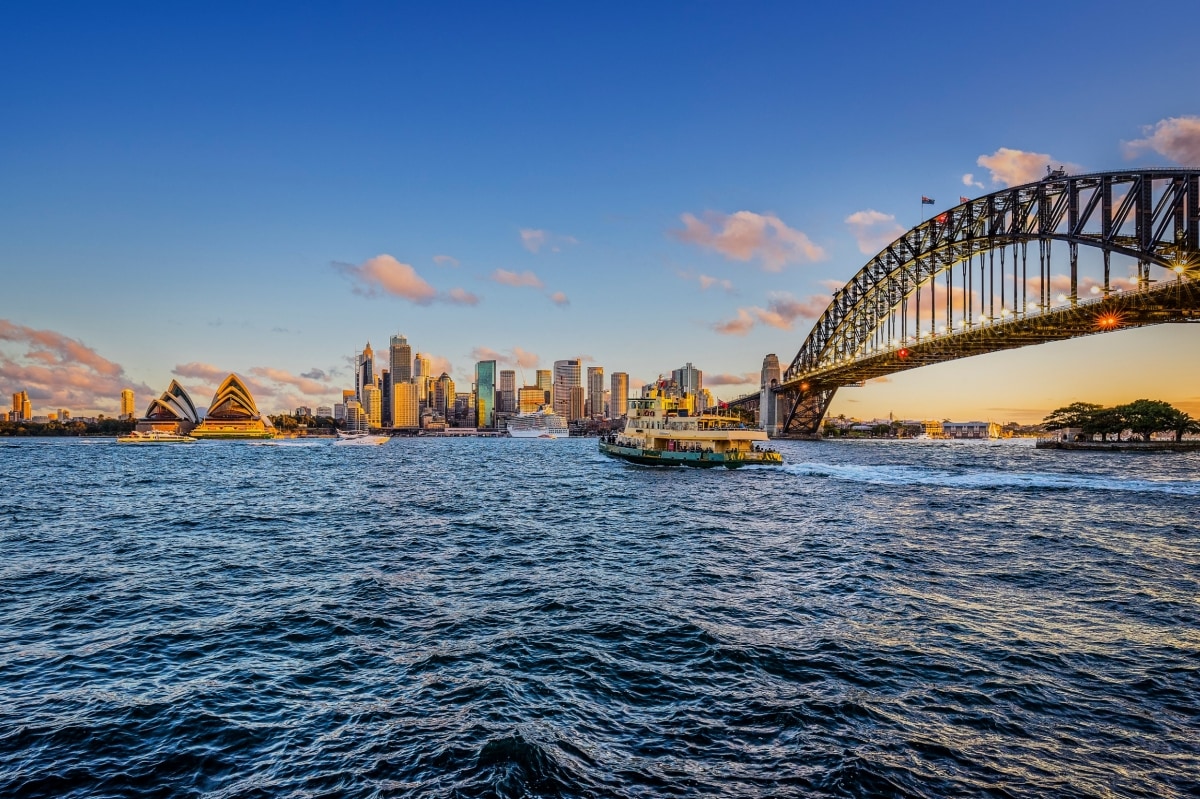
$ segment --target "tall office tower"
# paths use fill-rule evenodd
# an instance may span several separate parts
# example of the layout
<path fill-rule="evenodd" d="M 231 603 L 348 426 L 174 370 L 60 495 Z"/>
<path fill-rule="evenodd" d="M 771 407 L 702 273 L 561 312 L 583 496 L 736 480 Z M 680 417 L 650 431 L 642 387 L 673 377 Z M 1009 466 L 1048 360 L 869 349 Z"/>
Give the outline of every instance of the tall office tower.
<path fill-rule="evenodd" d="M 539 369 L 536 372 L 535 386 L 543 390 L 544 396 L 541 404 L 552 404 L 553 378 L 551 370 L 543 370 Z"/>
<path fill-rule="evenodd" d="M 627 415 L 628 401 L 628 374 L 623 372 L 616 372 L 611 375 L 611 381 L 610 408 L 609 417 L 613 419 L 619 419 Z"/>
<path fill-rule="evenodd" d="M 569 396 L 567 419 L 573 421 L 586 418 L 585 392 L 583 386 L 571 386 Z"/>
<path fill-rule="evenodd" d="M 12 410 L 11 417 L 12 421 L 28 421 L 32 420 L 32 411 L 31 404 L 26 391 L 23 390 L 12 395 Z"/>
<path fill-rule="evenodd" d="M 120 397 L 120 419 L 133 419 L 136 413 L 135 406 L 135 397 L 133 389 L 122 389 Z"/>
<path fill-rule="evenodd" d="M 568 419 L 578 418 L 569 415 L 571 411 L 571 389 L 581 386 L 581 359 L 576 359 L 554 361 L 554 368 L 553 405 L 556 412 Z"/>
<path fill-rule="evenodd" d="M 768 354 L 764 359 L 760 381 L 759 426 L 770 435 L 778 434 L 779 416 L 778 400 L 771 389 L 781 381 L 781 369 L 778 357 L 774 354 Z"/>
<path fill-rule="evenodd" d="M 454 412 L 455 384 L 447 373 L 442 373 L 435 385 L 434 410 L 447 420 L 451 418 Z"/>
<path fill-rule="evenodd" d="M 356 395 L 361 403 L 363 399 L 363 390 L 365 386 L 375 385 L 374 358 L 374 353 L 368 341 L 364 350 L 356 357 Z"/>
<path fill-rule="evenodd" d="M 461 427 L 472 427 L 475 420 L 475 396 L 474 392 L 458 392 L 455 396 L 455 413 L 454 413 L 456 424 Z"/>
<path fill-rule="evenodd" d="M 412 379 L 413 373 L 413 356 L 412 349 L 404 335 L 395 335 L 390 338 L 390 361 L 389 365 L 393 383 L 406 382 Z"/>
<path fill-rule="evenodd" d="M 382 420 L 382 392 L 376 385 L 370 384 L 363 387 L 363 399 L 361 403 L 363 409 L 366 414 L 368 423 L 370 427 L 377 428 L 381 426 Z"/>
<path fill-rule="evenodd" d="M 475 371 L 475 409 L 476 427 L 482 429 L 490 429 L 495 427 L 496 395 L 496 361 L 492 360 L 476 362 Z"/>
<path fill-rule="evenodd" d="M 702 381 L 703 377 L 702 371 L 695 368 L 689 361 L 685 366 L 672 372 L 672 379 L 682 393 L 693 395 L 698 394 L 703 385 Z"/>
<path fill-rule="evenodd" d="M 604 400 L 603 396 L 604 388 L 604 367 L 587 367 L 587 404 L 585 416 L 604 416 Z"/>
<path fill-rule="evenodd" d="M 345 429 L 350 432 L 365 431 L 368 429 L 368 423 L 367 416 L 359 402 L 355 400 L 350 400 L 345 405 Z"/>
<path fill-rule="evenodd" d="M 710 408 L 714 407 L 714 401 L 713 396 L 707 388 L 701 388 L 696 397 L 696 412 L 701 414 L 707 412 Z"/>
<path fill-rule="evenodd" d="M 514 370 L 501 370 L 499 374 L 497 401 L 497 411 L 504 413 L 513 413 L 516 405 L 516 374 Z"/>
<path fill-rule="evenodd" d="M 537 386 L 525 386 L 518 391 L 517 410 L 520 413 L 533 413 L 538 411 L 546 402 L 545 391 Z"/>
<path fill-rule="evenodd" d="M 391 373 L 389 369 L 382 370 L 380 383 L 382 411 L 381 416 L 381 424 L 385 427 L 392 427 L 393 391 Z"/>
<path fill-rule="evenodd" d="M 431 401 L 432 384 L 436 378 L 431 372 L 431 366 L 429 356 L 417 353 L 414 358 L 413 380 L 419 385 L 418 394 L 422 409 L 428 407 Z"/>
<path fill-rule="evenodd" d="M 419 427 L 420 407 L 417 384 L 411 381 L 396 383 L 393 387 L 393 426 L 399 428 L 415 428 Z"/>
<path fill-rule="evenodd" d="M 332 417 L 336 423 L 336 421 L 344 421 L 346 418 L 346 405 L 343 403 L 336 403 L 332 409 Z"/>

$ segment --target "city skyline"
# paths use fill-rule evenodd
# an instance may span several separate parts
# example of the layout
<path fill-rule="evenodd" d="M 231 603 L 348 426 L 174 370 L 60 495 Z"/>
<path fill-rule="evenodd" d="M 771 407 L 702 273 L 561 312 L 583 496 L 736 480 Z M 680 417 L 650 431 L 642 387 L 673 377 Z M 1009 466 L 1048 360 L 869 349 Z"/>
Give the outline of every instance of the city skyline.
<path fill-rule="evenodd" d="M 956 8 L 952 21 L 881 8 L 865 30 L 854 11 L 766 5 L 731 16 L 716 8 L 557 9 L 543 16 L 476 7 L 465 26 L 450 10 L 377 7 L 282 14 L 230 7 L 151 10 L 135 16 L 87 6 L 8 9 L 0 61 L 10 76 L 0 93 L 15 123 L 0 130 L 0 270 L 0 390 L 27 391 L 35 407 L 118 416 L 121 389 L 135 389 L 138 412 L 174 378 L 206 396 L 231 371 L 245 379 L 265 409 L 335 404 L 354 380 L 353 343 L 371 340 L 381 354 L 401 329 L 437 374 L 469 386 L 478 360 L 531 373 L 565 359 L 630 374 L 630 390 L 690 361 L 706 371 L 706 385 L 721 400 L 755 391 L 763 357 L 774 352 L 785 369 L 832 294 L 896 234 L 957 202 L 1041 176 L 1048 165 L 1077 171 L 1200 164 L 1200 107 L 1158 77 L 1178 70 L 1178 57 L 1164 47 L 1110 74 L 1066 72 L 1046 91 L 1008 80 L 1008 59 L 978 60 L 980 42 L 1011 40 L 1017 62 L 1050 48 L 1068 28 L 1079 38 L 1102 34 L 1102 15 L 1018 3 L 1003 20 L 981 8 Z M 1200 415 L 1200 376 L 1177 365 L 1200 341 L 1196 326 L 1158 326 L 982 356 L 901 374 L 837 393 L 831 414 L 1033 421 L 1076 399 L 1112 404 L 1153 396 Z M 1193 3 L 1164 3 L 1156 10 L 1185 26 L 1200 19 Z M 967 113 L 981 85 L 988 86 L 991 114 Z M 884 58 L 900 36 L 912 57 Z"/>

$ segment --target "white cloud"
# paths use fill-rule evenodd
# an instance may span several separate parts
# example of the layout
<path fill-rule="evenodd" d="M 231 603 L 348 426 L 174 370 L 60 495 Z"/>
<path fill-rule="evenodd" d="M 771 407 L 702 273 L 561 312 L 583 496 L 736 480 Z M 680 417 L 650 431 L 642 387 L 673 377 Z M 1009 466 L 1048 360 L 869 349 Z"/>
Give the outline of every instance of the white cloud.
<path fill-rule="evenodd" d="M 981 181 L 976 180 L 973 173 L 965 173 L 962 177 L 962 182 L 965 186 L 972 187 L 976 187 L 982 189 L 986 188 Z"/>
<path fill-rule="evenodd" d="M 977 160 L 978 165 L 990 170 L 992 182 L 1005 186 L 1012 186 L 1035 182 L 1045 177 L 1047 167 L 1056 168 L 1060 167 L 1069 172 L 1079 172 L 1082 168 L 1076 164 L 1058 161 L 1048 154 L 1031 152 L 1001 147 L 991 155 L 981 155 Z"/>
<path fill-rule="evenodd" d="M 520 273 L 502 269 L 496 269 L 489 278 L 497 283 L 514 287 L 520 287 L 543 288 L 543 283 L 534 272 L 527 270 Z"/>
<path fill-rule="evenodd" d="M 744 335 L 750 332 L 756 325 L 760 324 L 784 330 L 791 330 L 796 320 L 801 318 L 816 319 L 828 308 L 829 300 L 822 295 L 813 295 L 805 300 L 800 300 L 785 292 L 777 292 L 769 295 L 766 308 L 755 306 L 738 308 L 735 318 L 713 324 L 712 329 L 721 335 Z"/>
<path fill-rule="evenodd" d="M 1188 166 L 1200 166 L 1200 117 L 1189 116 L 1163 119 L 1153 126 L 1143 127 L 1144 138 L 1125 143 L 1125 149 L 1127 157 L 1134 157 L 1146 150 L 1151 150 L 1180 164 Z"/>
<path fill-rule="evenodd" d="M 519 232 L 522 244 L 529 251 L 536 254 L 545 245 L 547 237 L 547 231 L 539 229 L 520 229 Z"/>
<path fill-rule="evenodd" d="M 436 265 L 441 266 L 458 267 L 460 263 L 457 259 L 448 255 L 441 254 L 433 256 L 432 260 Z"/>
<path fill-rule="evenodd" d="M 351 280 L 354 292 L 367 297 L 391 296 L 400 298 L 419 305 L 427 305 L 435 301 L 474 305 L 480 299 L 459 287 L 441 295 L 418 274 L 412 265 L 400 262 L 391 255 L 382 254 L 369 259 L 360 265 L 335 262 L 333 268 Z"/>
<path fill-rule="evenodd" d="M 681 241 L 719 252 L 728 259 L 745 262 L 758 258 L 768 271 L 777 272 L 788 264 L 817 261 L 825 257 L 824 250 L 812 242 L 806 234 L 785 224 L 779 217 L 773 214 L 760 214 L 749 211 L 739 211 L 732 214 L 709 212 L 701 219 L 689 213 L 681 214 L 685 229 L 671 231 L 672 235 Z"/>
<path fill-rule="evenodd" d="M 860 252 L 867 255 L 874 255 L 906 232 L 905 228 L 896 222 L 895 216 L 871 209 L 867 209 L 850 214 L 844 221 L 848 226 L 858 245 Z"/>
<path fill-rule="evenodd" d="M 552 302 L 561 307 L 564 307 L 570 304 L 568 296 L 563 291 L 558 291 L 548 295 Z"/>

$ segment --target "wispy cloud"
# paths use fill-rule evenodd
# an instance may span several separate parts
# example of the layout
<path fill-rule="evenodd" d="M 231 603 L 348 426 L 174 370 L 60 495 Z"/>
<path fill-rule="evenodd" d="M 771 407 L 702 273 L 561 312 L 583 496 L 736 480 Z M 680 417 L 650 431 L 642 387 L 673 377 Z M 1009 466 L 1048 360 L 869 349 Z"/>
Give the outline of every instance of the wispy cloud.
<path fill-rule="evenodd" d="M 734 285 L 731 280 L 714 277 L 704 274 L 696 274 L 686 271 L 678 271 L 677 274 L 680 278 L 690 281 L 696 281 L 702 291 L 706 291 L 712 288 L 718 288 L 727 293 L 732 294 L 736 293 Z"/>
<path fill-rule="evenodd" d="M 721 335 L 746 335 L 757 325 L 765 325 L 784 330 L 791 330 L 796 320 L 802 318 L 815 319 L 821 315 L 828 306 L 828 299 L 820 295 L 814 295 L 805 300 L 800 300 L 785 292 L 780 292 L 769 295 L 767 307 L 752 306 L 739 308 L 734 318 L 713 324 L 712 329 Z"/>
<path fill-rule="evenodd" d="M 104 357 L 81 341 L 51 330 L 35 329 L 0 318 L 0 383 L 13 386 L 13 392 L 26 390 L 36 413 L 66 408 L 75 412 L 96 410 L 105 411 L 118 409 L 120 390 L 131 387 L 147 401 L 154 390 L 144 384 L 131 381 L 121 365 Z"/>
<path fill-rule="evenodd" d="M 739 211 L 732 214 L 706 212 L 701 219 L 687 212 L 680 216 L 684 229 L 671 231 L 671 235 L 680 241 L 718 252 L 728 259 L 743 262 L 759 259 L 767 271 L 778 272 L 790 264 L 817 261 L 825 258 L 825 252 L 801 231 L 790 227 L 774 214 L 761 214 L 749 211 Z"/>
<path fill-rule="evenodd" d="M 1135 157 L 1148 149 L 1185 166 L 1200 166 L 1200 116 L 1184 116 L 1164 119 L 1152 126 L 1143 127 L 1143 138 L 1124 143 L 1124 147 L 1127 157 Z"/>
<path fill-rule="evenodd" d="M 497 269 L 491 274 L 490 279 L 494 282 L 504 285 L 515 287 L 522 287 L 543 288 L 543 282 L 534 272 L 527 270 L 523 272 L 519 273 L 503 269 Z"/>
<path fill-rule="evenodd" d="M 498 351 L 488 347 L 478 346 L 471 351 L 471 358 L 476 361 L 487 360 L 494 360 L 501 365 L 516 366 L 523 368 L 536 368 L 540 361 L 540 357 L 535 353 L 523 349 L 519 347 L 514 347 L 505 352 Z"/>
<path fill-rule="evenodd" d="M 976 179 L 973 173 L 965 173 L 962 177 L 962 184 L 969 187 L 976 187 L 981 189 L 985 188 L 984 184 Z"/>
<path fill-rule="evenodd" d="M 522 246 L 530 252 L 537 254 L 544 248 L 548 248 L 552 252 L 560 252 L 563 246 L 579 244 L 578 239 L 569 235 L 555 234 L 543 229 L 524 228 L 519 230 L 520 237 Z"/>
<path fill-rule="evenodd" d="M 336 393 L 337 387 L 300 375 L 294 375 L 284 370 L 271 367 L 253 367 L 248 371 L 256 377 L 276 383 L 293 387 L 304 395 L 323 397 Z"/>
<path fill-rule="evenodd" d="M 1047 166 L 1060 167 L 1069 172 L 1078 172 L 1082 169 L 1079 165 L 1054 159 L 1051 155 L 1002 147 L 991 155 L 982 155 L 978 157 L 977 164 L 988 169 L 993 183 L 1008 187 L 1037 181 L 1045 176 Z"/>
<path fill-rule="evenodd" d="M 851 214 L 844 220 L 856 240 L 860 252 L 867 255 L 874 255 L 905 233 L 906 229 L 897 222 L 895 216 L 871 209 L 867 209 Z"/>
<path fill-rule="evenodd" d="M 570 303 L 568 296 L 563 291 L 558 291 L 549 295 L 549 298 L 552 302 L 561 307 L 567 307 Z"/>
<path fill-rule="evenodd" d="M 720 386 L 739 385 L 758 384 L 760 381 L 760 375 L 756 372 L 750 372 L 742 374 L 704 374 L 704 383 L 708 386 Z"/>
<path fill-rule="evenodd" d="M 416 272 L 413 266 L 399 261 L 391 255 L 382 254 L 369 259 L 360 265 L 337 262 L 333 264 L 334 269 L 351 280 L 354 292 L 367 297 L 392 296 L 420 305 L 427 305 L 436 301 L 458 304 L 475 305 L 479 298 L 462 289 L 453 289 L 442 295 Z"/>
<path fill-rule="evenodd" d="M 443 254 L 433 256 L 432 260 L 437 266 L 446 267 L 458 267 L 460 264 L 459 260 L 451 256 Z"/>

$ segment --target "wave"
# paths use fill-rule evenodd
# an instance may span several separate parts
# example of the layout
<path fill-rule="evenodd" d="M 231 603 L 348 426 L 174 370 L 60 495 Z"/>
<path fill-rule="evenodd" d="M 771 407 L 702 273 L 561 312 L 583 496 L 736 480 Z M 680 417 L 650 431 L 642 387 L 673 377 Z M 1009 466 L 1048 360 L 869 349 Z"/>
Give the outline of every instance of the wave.
<path fill-rule="evenodd" d="M 1200 481 L 1131 479 L 1097 475 L 1084 476 L 1067 474 L 996 471 L 956 472 L 896 464 L 880 465 L 805 463 L 784 464 L 783 471 L 797 476 L 830 478 L 844 481 L 896 486 L 923 485 L 980 490 L 1014 489 L 1019 490 L 1091 490 L 1200 496 Z"/>

